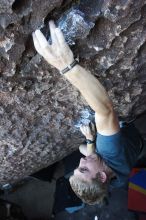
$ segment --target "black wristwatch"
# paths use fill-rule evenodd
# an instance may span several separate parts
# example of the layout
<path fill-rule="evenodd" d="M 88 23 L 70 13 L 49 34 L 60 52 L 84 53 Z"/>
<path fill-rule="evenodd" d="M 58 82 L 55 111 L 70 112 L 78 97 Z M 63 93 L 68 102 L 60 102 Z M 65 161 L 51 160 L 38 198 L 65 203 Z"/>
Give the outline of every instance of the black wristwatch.
<path fill-rule="evenodd" d="M 86 143 L 88 144 L 92 144 L 95 143 L 95 140 L 86 139 Z"/>

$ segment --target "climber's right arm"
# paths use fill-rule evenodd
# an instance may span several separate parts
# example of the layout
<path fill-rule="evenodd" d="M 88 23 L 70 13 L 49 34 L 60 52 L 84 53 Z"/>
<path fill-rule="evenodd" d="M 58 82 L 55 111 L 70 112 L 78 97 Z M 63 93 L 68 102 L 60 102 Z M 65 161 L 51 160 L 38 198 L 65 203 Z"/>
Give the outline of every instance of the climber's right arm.
<path fill-rule="evenodd" d="M 70 70 L 63 75 L 68 79 L 68 81 L 72 84 L 79 90 L 86 100 L 90 106 L 96 113 L 96 123 L 97 129 L 100 134 L 107 135 L 111 135 L 119 131 L 119 125 L 117 117 L 114 110 L 113 105 L 107 93 L 104 88 L 98 80 L 88 71 L 79 65 L 77 64 Z M 43 34 L 37 29 L 33 34 L 33 38 L 35 47 L 38 52 L 45 58 L 47 62 L 55 67 L 60 71 L 64 69 L 74 61 L 74 57 L 72 52 L 69 47 L 65 41 L 63 34 L 60 29 L 56 27 L 52 21 L 50 23 L 50 30 L 52 41 L 51 46 L 47 41 Z"/>

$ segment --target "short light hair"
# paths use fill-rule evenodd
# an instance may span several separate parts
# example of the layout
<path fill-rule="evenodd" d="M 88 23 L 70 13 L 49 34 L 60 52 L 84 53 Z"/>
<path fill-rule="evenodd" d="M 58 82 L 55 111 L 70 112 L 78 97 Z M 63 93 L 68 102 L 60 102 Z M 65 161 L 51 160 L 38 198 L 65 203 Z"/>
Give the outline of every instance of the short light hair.
<path fill-rule="evenodd" d="M 97 204 L 102 205 L 107 198 L 108 196 L 108 188 L 109 182 L 102 183 L 100 179 L 99 178 L 99 173 L 98 175 L 97 173 L 96 178 L 92 179 L 91 182 L 88 182 L 81 179 L 73 175 L 70 177 L 69 181 L 72 189 L 75 193 L 83 202 L 88 204 L 91 205 Z"/>

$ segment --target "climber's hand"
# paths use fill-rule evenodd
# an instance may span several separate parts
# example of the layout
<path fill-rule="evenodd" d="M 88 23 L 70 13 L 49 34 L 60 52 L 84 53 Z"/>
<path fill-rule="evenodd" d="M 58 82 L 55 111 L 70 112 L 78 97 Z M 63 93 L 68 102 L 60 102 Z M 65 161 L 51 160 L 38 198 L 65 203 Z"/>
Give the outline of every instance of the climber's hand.
<path fill-rule="evenodd" d="M 40 30 L 36 30 L 33 34 L 33 40 L 35 48 L 40 55 L 44 57 L 47 62 L 55 67 L 59 70 L 62 70 L 67 67 L 67 65 L 71 64 L 72 63 L 74 59 L 73 54 L 67 43 L 66 44 L 65 39 L 61 30 L 55 26 L 54 22 L 52 21 L 49 22 L 50 31 L 52 43 L 50 45 Z"/>
<path fill-rule="evenodd" d="M 86 138 L 86 139 L 93 140 L 94 140 L 94 134 L 93 134 L 91 129 L 89 125 L 82 125 L 81 124 L 80 129 L 82 133 Z"/>

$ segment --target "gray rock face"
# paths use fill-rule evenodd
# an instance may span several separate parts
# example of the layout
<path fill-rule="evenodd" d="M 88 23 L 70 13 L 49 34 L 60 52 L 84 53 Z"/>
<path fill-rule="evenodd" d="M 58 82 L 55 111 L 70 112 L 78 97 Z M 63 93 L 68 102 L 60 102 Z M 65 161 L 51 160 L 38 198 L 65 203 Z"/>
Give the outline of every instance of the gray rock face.
<path fill-rule="evenodd" d="M 65 36 L 67 43 L 71 45 L 74 44 L 75 44 L 75 40 L 80 39 L 85 39 L 89 33 L 92 28 L 94 27 L 94 23 L 92 22 L 87 22 L 85 18 L 85 14 L 79 10 L 77 9 L 72 8 L 72 9 L 68 11 L 61 17 L 57 23 L 58 23 L 58 27 L 62 30 Z"/>
<path fill-rule="evenodd" d="M 73 49 L 75 54 L 79 54 L 82 65 L 89 69 L 95 76 L 99 77 L 112 99 L 118 114 L 125 119 L 131 117 L 138 115 L 146 110 L 146 5 L 146 1 L 142 0 L 137 1 L 131 0 L 127 0 L 123 1 L 119 0 L 91 1 L 81 1 L 77 5 L 76 1 L 44 0 L 45 1 L 38 0 L 34 1 L 30 0 L 21 1 L 15 0 L 7 1 L 1 0 L 0 7 L 0 113 L 0 185 L 15 182 L 30 174 L 59 160 L 76 149 L 83 139 L 79 131 L 79 124 L 88 120 L 92 115 L 92 111 L 76 89 L 71 86 L 58 72 L 47 64 L 36 52 L 33 46 L 31 34 L 36 28 L 43 28 L 44 32 L 47 33 L 47 23 L 50 18 L 55 18 L 72 44 L 74 41 L 75 45 Z M 73 16 L 78 15 L 78 22 Z"/>

